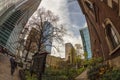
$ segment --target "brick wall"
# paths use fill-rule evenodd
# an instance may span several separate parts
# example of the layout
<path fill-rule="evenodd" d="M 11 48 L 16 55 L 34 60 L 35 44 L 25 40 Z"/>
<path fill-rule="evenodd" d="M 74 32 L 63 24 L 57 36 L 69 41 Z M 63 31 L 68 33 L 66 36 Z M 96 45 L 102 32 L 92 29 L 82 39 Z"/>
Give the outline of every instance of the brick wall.
<path fill-rule="evenodd" d="M 93 57 L 102 57 L 106 60 L 109 60 L 110 59 L 114 66 L 115 63 L 117 66 L 120 58 L 120 46 L 119 48 L 120 44 L 117 48 L 118 49 L 114 49 L 113 51 L 110 51 L 109 46 L 106 39 L 105 27 L 103 25 L 106 19 L 109 19 L 111 21 L 118 33 L 119 35 L 120 33 L 120 26 L 119 28 L 120 22 L 120 18 L 118 12 L 118 6 L 114 6 L 116 4 L 112 4 L 112 7 L 111 7 L 106 3 L 100 0 L 78 0 L 79 3 L 86 18 L 86 19 L 90 33 L 91 46 L 93 55 Z M 88 1 L 92 3 L 94 5 L 92 6 L 90 7 L 95 9 L 93 10 L 95 11 L 92 11 L 86 6 L 85 1 Z M 117 2 L 116 5 L 119 5 Z M 116 9 L 114 8 L 116 7 Z M 120 36 L 119 37 L 120 39 Z"/>

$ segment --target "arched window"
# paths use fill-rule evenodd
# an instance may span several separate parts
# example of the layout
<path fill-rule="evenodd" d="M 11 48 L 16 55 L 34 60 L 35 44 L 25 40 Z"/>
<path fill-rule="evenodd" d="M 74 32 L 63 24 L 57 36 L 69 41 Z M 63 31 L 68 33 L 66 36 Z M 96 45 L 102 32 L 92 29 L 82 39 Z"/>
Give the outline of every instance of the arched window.
<path fill-rule="evenodd" d="M 109 40 L 113 50 L 114 49 L 120 44 L 120 42 L 118 38 L 116 33 L 112 27 L 112 25 L 111 24 L 107 24 L 106 27 L 106 34 L 108 38 L 108 40 Z"/>
<path fill-rule="evenodd" d="M 85 4 L 87 7 L 87 8 L 93 12 L 94 12 L 94 7 L 93 3 L 89 2 L 91 1 L 85 0 Z"/>
<path fill-rule="evenodd" d="M 105 21 L 104 26 L 105 24 L 105 29 L 106 37 L 110 50 L 111 51 L 112 51 L 117 48 L 120 44 L 120 35 L 117 31 L 114 25 L 113 24 L 110 20 L 110 19 L 107 18 Z"/>

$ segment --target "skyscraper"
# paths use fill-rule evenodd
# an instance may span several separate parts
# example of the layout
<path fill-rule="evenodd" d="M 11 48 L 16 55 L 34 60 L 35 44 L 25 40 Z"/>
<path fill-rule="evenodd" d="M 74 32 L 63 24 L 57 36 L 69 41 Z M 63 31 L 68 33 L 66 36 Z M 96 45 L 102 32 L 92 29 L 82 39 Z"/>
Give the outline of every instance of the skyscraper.
<path fill-rule="evenodd" d="M 20 43 L 20 39 L 19 37 L 21 33 L 21 32 L 28 20 L 34 12 L 38 7 L 41 1 L 42 0 L 33 0 L 35 1 L 31 0 L 1 0 L 0 3 L 0 44 L 1 46 L 6 48 L 9 51 L 15 55 L 15 54 L 20 51 L 18 49 L 20 45 L 19 41 Z"/>
<path fill-rule="evenodd" d="M 80 28 L 80 32 L 83 44 L 84 52 L 85 53 L 89 54 L 88 55 L 88 59 L 92 57 L 91 46 L 90 42 L 90 38 L 89 34 L 88 27 L 86 27 L 81 29 Z"/>
<path fill-rule="evenodd" d="M 43 43 L 45 51 L 48 51 L 46 52 L 51 53 L 52 45 L 53 39 L 52 35 L 53 37 L 53 27 L 52 23 L 51 23 L 47 21 L 44 22 L 44 25 L 43 32 L 44 30 L 43 35 L 44 38 L 42 39 L 46 41 L 45 42 L 44 45 Z"/>

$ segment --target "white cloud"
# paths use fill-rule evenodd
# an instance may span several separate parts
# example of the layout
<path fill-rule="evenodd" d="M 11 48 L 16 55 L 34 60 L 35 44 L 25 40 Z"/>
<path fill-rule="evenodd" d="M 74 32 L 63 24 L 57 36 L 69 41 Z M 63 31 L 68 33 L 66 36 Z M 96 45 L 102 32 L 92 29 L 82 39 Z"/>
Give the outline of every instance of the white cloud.
<path fill-rule="evenodd" d="M 65 42 L 63 43 L 67 43 L 69 42 L 73 44 L 73 45 L 75 44 L 79 44 L 83 43 L 81 41 L 80 33 L 79 31 L 80 27 L 82 27 L 86 26 L 85 20 L 82 14 L 78 5 L 77 2 L 68 3 L 67 0 L 42 0 L 40 7 L 43 7 L 47 9 L 47 10 L 51 10 L 54 14 L 59 16 L 60 18 L 60 23 L 65 24 L 66 24 L 65 26 L 68 31 L 66 32 L 72 36 L 66 35 L 64 36 L 64 40 Z M 60 47 L 60 52 L 58 53 L 57 51 L 57 54 L 53 52 L 52 55 L 61 56 L 61 57 L 65 57 L 65 47 L 63 46 Z M 59 47 L 60 45 L 54 42 L 54 44 L 58 45 Z M 77 4 L 77 7 L 76 5 Z"/>
<path fill-rule="evenodd" d="M 69 15 L 67 5 L 67 0 L 49 0 L 51 1 L 47 0 L 43 0 L 41 3 L 40 7 L 45 7 L 46 9 L 51 10 L 54 14 L 59 16 L 60 18 L 60 22 L 62 23 L 66 23 L 70 22 L 69 19 Z"/>

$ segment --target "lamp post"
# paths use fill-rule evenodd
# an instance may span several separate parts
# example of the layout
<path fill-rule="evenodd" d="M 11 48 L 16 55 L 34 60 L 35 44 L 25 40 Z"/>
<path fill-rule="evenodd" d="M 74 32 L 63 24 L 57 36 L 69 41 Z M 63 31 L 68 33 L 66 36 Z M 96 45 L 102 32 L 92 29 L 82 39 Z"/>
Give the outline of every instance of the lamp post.
<path fill-rule="evenodd" d="M 33 64 L 32 68 L 33 66 L 33 70 L 36 74 L 37 72 L 38 78 L 38 80 L 42 80 L 42 74 L 44 73 L 45 69 L 46 59 L 48 52 L 43 52 L 41 53 L 36 53 L 33 57 Z"/>

